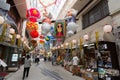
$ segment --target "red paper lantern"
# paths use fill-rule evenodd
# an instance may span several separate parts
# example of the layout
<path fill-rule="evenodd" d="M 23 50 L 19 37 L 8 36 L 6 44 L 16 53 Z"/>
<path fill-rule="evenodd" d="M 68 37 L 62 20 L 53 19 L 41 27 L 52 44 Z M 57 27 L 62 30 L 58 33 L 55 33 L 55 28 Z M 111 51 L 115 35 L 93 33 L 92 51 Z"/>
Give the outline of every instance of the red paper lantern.
<path fill-rule="evenodd" d="M 33 38 L 37 38 L 39 35 L 37 31 L 36 30 L 32 30 L 30 33 L 31 37 Z"/>
<path fill-rule="evenodd" d="M 44 44 L 45 41 L 41 39 L 40 40 L 39 42 L 42 44 Z"/>
<path fill-rule="evenodd" d="M 40 13 L 36 8 L 32 8 L 28 10 L 27 9 L 27 13 L 26 16 L 29 20 L 33 22 L 37 22 L 37 19 L 41 17 L 40 14 Z"/>

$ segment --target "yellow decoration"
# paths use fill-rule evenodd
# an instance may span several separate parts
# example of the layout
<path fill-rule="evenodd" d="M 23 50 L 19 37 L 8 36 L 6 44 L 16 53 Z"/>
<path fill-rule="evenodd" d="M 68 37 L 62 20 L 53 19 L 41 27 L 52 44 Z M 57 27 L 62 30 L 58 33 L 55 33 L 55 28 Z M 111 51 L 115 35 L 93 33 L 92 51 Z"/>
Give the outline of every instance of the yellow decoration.
<path fill-rule="evenodd" d="M 3 25 L 2 34 L 0 36 L 0 41 L 4 41 L 5 36 L 6 32 L 7 24 L 3 24 L 2 27 Z"/>
<path fill-rule="evenodd" d="M 95 32 L 96 42 L 96 46 L 98 49 L 98 45 L 99 37 L 99 33 L 97 32 Z"/>
<path fill-rule="evenodd" d="M 19 37 L 18 42 L 18 47 L 20 47 L 21 43 L 21 39 Z"/>
<path fill-rule="evenodd" d="M 12 45 L 16 44 L 15 43 L 15 38 L 16 34 L 11 35 L 13 36 L 11 42 Z"/>
<path fill-rule="evenodd" d="M 80 53 L 82 49 L 82 45 L 83 41 L 81 37 L 80 40 Z"/>

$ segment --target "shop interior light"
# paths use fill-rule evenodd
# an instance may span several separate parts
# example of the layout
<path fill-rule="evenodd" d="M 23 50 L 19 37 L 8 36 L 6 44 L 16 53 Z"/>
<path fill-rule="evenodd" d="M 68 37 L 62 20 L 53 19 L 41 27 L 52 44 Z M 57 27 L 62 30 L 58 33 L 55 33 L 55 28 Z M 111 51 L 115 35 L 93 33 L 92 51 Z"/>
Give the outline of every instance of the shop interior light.
<path fill-rule="evenodd" d="M 68 44 L 69 43 L 64 44 L 67 46 Z"/>
<path fill-rule="evenodd" d="M 76 40 L 72 40 L 72 43 L 76 43 L 77 41 Z"/>

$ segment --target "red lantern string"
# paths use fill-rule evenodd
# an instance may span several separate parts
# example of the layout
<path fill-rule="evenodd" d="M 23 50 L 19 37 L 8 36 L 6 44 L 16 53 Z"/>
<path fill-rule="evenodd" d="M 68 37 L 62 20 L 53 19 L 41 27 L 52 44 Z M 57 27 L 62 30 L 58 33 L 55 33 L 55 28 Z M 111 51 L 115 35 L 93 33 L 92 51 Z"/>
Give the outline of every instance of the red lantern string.
<path fill-rule="evenodd" d="M 49 3 L 46 5 L 40 0 L 39 0 L 40 4 L 45 8 L 46 8 L 54 4 L 56 4 L 57 0 L 53 1 L 55 2 Z"/>

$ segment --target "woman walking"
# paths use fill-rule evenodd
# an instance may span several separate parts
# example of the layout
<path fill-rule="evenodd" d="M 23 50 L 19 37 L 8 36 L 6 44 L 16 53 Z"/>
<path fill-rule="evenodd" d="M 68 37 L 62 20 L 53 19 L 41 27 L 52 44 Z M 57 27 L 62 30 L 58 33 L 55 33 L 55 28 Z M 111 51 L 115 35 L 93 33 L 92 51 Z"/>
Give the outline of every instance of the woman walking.
<path fill-rule="evenodd" d="M 30 56 L 28 54 L 25 59 L 24 66 L 23 76 L 23 80 L 24 80 L 25 77 L 28 77 L 31 64 Z"/>

